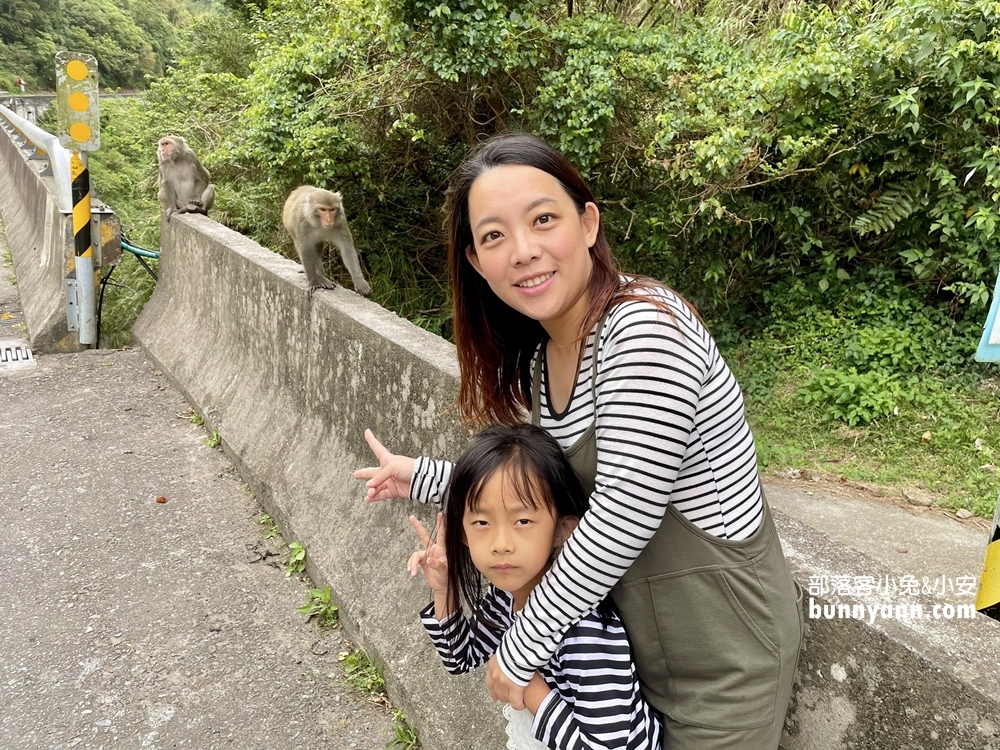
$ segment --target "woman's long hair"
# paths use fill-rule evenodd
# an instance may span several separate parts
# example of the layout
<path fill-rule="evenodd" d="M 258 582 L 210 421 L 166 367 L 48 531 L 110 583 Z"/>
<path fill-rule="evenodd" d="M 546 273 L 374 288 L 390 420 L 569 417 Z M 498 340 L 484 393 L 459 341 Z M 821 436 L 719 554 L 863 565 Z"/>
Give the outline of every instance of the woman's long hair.
<path fill-rule="evenodd" d="M 546 334 L 539 322 L 520 313 L 499 299 L 468 259 L 467 250 L 474 247 L 468 207 L 469 194 L 476 179 L 492 169 L 507 165 L 531 166 L 553 176 L 566 191 L 582 216 L 588 201 L 597 204 L 590 190 L 577 171 L 564 156 L 537 137 L 521 132 L 507 132 L 495 136 L 479 145 L 453 175 L 447 202 L 449 264 L 453 297 L 455 338 L 461 375 L 458 403 L 460 415 L 465 421 L 477 426 L 493 424 L 513 425 L 524 421 L 524 410 L 530 409 L 530 361 L 535 350 Z M 578 337 L 583 338 L 611 306 L 625 299 L 638 297 L 637 290 L 663 284 L 649 277 L 636 277 L 623 284 L 601 223 L 590 253 L 593 265 L 588 291 L 588 305 Z"/>
<path fill-rule="evenodd" d="M 527 424 L 513 426 L 493 426 L 476 436 L 454 466 L 444 507 L 445 550 L 447 555 L 449 584 L 448 602 L 451 607 L 475 613 L 483 594 L 482 578 L 464 541 L 463 521 L 466 512 L 478 510 L 483 487 L 498 471 L 506 477 L 508 489 L 525 505 L 534 509 L 546 508 L 554 514 L 557 520 L 564 517 L 582 517 L 587 509 L 588 499 L 573 469 L 558 443 L 542 428 Z"/>

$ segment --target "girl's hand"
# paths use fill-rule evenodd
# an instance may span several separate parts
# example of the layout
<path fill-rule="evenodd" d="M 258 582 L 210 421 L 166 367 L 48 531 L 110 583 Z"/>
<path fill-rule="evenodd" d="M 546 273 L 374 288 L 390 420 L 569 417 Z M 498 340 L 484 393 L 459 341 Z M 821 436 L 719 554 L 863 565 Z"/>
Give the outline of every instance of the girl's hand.
<path fill-rule="evenodd" d="M 393 498 L 408 498 L 415 462 L 413 458 L 392 454 L 378 441 L 370 430 L 366 429 L 364 435 L 366 440 L 379 462 L 379 467 L 369 467 L 356 470 L 353 474 L 354 479 L 367 479 L 367 491 L 365 499 L 368 503 Z"/>
<path fill-rule="evenodd" d="M 446 596 L 448 589 L 448 570 L 445 546 L 445 536 L 443 520 L 443 513 L 438 512 L 437 516 L 436 535 L 436 542 L 416 517 L 411 515 L 409 519 L 424 549 L 412 554 L 407 564 L 407 569 L 412 577 L 416 576 L 418 569 L 422 570 L 429 585 L 436 595 Z"/>
<path fill-rule="evenodd" d="M 523 699 L 526 708 L 533 714 L 537 715 L 541 705 L 552 690 L 539 673 L 537 671 L 525 688 Z"/>

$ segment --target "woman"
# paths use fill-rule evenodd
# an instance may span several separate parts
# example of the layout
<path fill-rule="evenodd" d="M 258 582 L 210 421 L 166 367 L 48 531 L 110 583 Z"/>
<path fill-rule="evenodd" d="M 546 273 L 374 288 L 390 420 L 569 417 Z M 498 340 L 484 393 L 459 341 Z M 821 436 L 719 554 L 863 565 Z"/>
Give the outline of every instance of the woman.
<path fill-rule="evenodd" d="M 498 136 L 482 144 L 456 172 L 449 198 L 449 252 L 461 377 L 459 405 L 462 416 L 475 425 L 520 423 L 527 414 L 559 440 L 590 496 L 589 508 L 558 559 L 534 591 L 488 665 L 487 682 L 492 697 L 523 708 L 523 687 L 551 656 L 564 632 L 609 593 L 628 631 L 646 699 L 664 715 L 664 746 L 672 750 L 777 749 L 797 662 L 802 626 L 795 585 L 785 562 L 763 494 L 740 390 L 698 317 L 680 296 L 651 279 L 622 277 L 616 270 L 592 194 L 566 159 L 537 138 L 518 133 Z M 381 466 L 355 472 L 355 478 L 368 479 L 368 500 L 407 495 L 419 501 L 441 500 L 450 474 L 450 463 L 392 455 L 365 431 Z"/>

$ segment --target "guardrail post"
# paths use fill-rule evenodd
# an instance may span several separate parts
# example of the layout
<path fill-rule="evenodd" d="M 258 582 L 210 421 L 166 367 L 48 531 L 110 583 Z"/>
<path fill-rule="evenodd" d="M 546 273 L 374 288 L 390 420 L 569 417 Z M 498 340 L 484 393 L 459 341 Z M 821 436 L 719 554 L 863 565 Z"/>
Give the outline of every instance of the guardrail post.
<path fill-rule="evenodd" d="M 987 546 L 986 556 L 975 603 L 976 609 L 992 619 L 1000 621 L 1000 499 L 998 499 L 998 506 L 994 516 L 993 525 L 990 540 Z"/>
<path fill-rule="evenodd" d="M 51 182 L 44 180 L 61 217 L 59 227 L 50 239 L 61 243 L 60 261 L 69 263 L 62 281 L 65 294 L 66 328 L 61 332 L 44 332 L 60 342 L 58 349 L 100 345 L 96 314 L 101 271 L 117 264 L 121 258 L 120 223 L 113 211 L 96 199 L 90 183 L 87 163 L 88 153 L 99 147 L 96 78 L 96 62 L 91 57 L 74 53 L 60 53 L 61 66 L 57 76 L 68 79 L 63 92 L 67 113 L 64 133 L 59 136 L 48 133 L 4 106 L 0 106 L 0 138 L 8 139 L 21 153 L 39 177 L 51 177 Z M 25 316 L 33 341 L 39 333 L 31 328 L 36 320 Z M 73 247 L 64 241 L 72 221 Z M 66 331 L 79 334 L 72 343 L 64 339 Z M 21 220 L 41 222 L 43 218 L 34 215 Z M 62 139 L 71 144 L 71 151 L 62 144 Z"/>
<path fill-rule="evenodd" d="M 89 172 L 86 165 L 78 152 L 73 152 L 71 159 L 71 174 L 72 178 L 71 191 L 73 203 L 73 225 L 77 308 L 80 344 L 93 345 L 97 343 L 96 320 L 96 302 L 91 224 L 91 198 Z"/>
<path fill-rule="evenodd" d="M 91 205 L 89 173 L 86 166 L 86 153 L 97 150 L 100 145 L 99 118 L 98 64 L 96 58 L 88 54 L 65 51 L 56 53 L 57 111 L 59 118 L 59 138 L 63 146 L 74 151 L 71 158 L 73 231 L 74 235 L 76 294 L 80 345 L 97 345 L 96 314 L 96 283 L 94 273 L 94 256 L 91 229 Z"/>

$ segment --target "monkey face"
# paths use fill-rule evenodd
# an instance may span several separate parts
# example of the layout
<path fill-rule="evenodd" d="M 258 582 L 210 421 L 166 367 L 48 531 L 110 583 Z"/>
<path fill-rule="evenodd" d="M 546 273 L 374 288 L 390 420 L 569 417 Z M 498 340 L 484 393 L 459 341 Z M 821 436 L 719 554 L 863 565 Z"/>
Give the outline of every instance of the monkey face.
<path fill-rule="evenodd" d="M 311 187 L 304 201 L 302 211 L 308 223 L 321 231 L 333 230 L 338 228 L 338 222 L 343 222 L 341 211 L 343 205 L 340 193 L 335 193 L 325 190 Z"/>
<path fill-rule="evenodd" d="M 322 228 L 332 228 L 336 222 L 337 210 L 335 206 L 326 206 L 320 205 L 316 207 Z"/>
<path fill-rule="evenodd" d="M 559 181 L 546 172 L 526 165 L 507 165 L 492 169 L 476 179 L 469 192 L 468 207 L 474 246 L 467 251 L 468 259 L 498 297 L 511 307 L 540 322 L 553 337 L 576 336 L 589 299 L 588 290 L 593 264 L 589 249 L 596 240 L 599 229 L 599 212 L 595 204 L 587 203 L 582 215 Z"/>
<path fill-rule="evenodd" d="M 159 162 L 163 162 L 176 159 L 179 152 L 183 151 L 184 139 L 178 136 L 167 136 L 159 140 L 157 154 Z"/>

